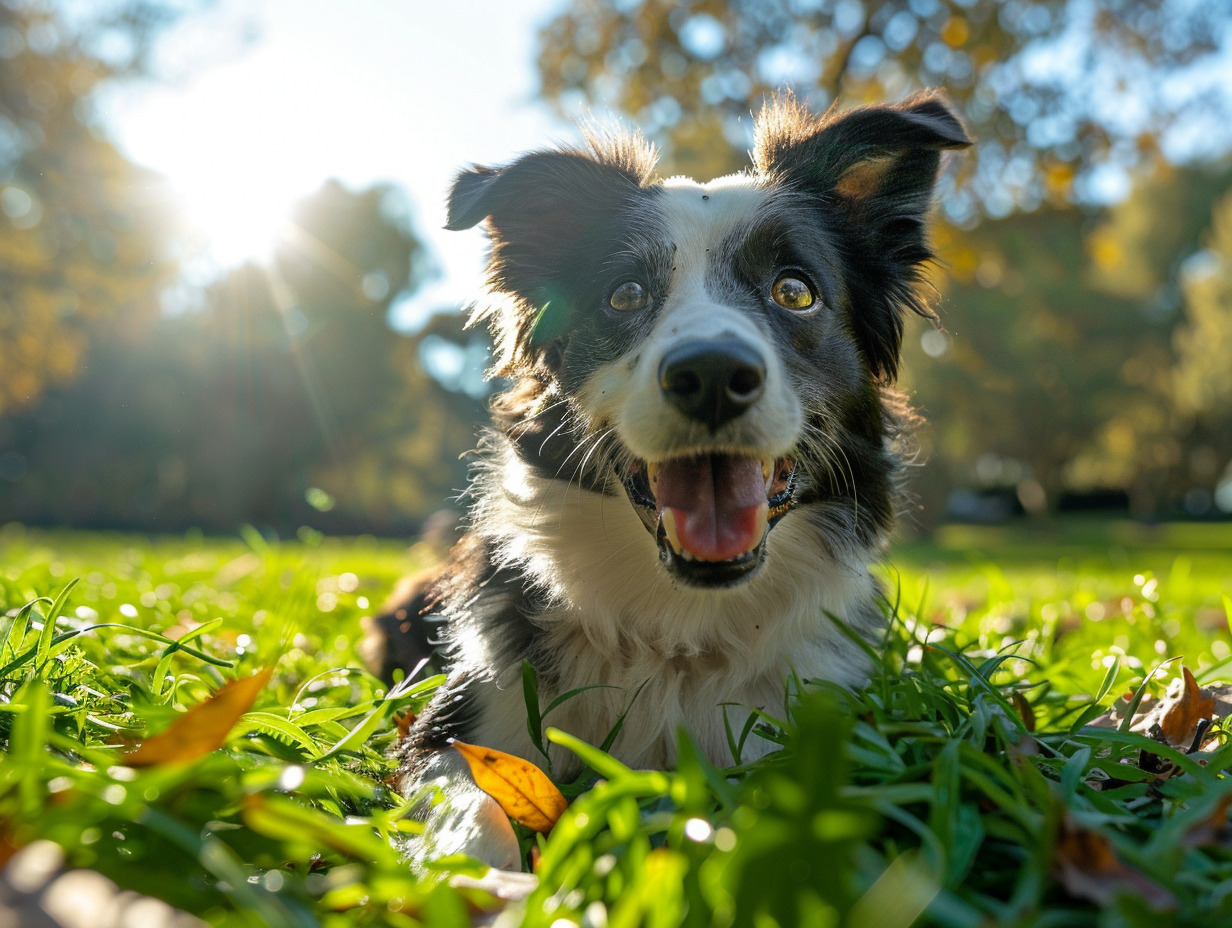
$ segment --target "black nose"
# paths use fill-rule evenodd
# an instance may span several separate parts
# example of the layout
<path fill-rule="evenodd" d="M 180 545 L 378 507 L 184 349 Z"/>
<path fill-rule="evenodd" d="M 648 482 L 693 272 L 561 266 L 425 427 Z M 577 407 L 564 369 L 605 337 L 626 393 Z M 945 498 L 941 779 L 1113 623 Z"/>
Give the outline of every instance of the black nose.
<path fill-rule="evenodd" d="M 756 350 L 743 342 L 732 340 L 687 342 L 668 351 L 662 359 L 659 372 L 661 387 L 668 400 L 689 418 L 708 425 L 714 430 L 739 415 L 755 403 L 763 394 L 766 370 L 764 360 Z"/>

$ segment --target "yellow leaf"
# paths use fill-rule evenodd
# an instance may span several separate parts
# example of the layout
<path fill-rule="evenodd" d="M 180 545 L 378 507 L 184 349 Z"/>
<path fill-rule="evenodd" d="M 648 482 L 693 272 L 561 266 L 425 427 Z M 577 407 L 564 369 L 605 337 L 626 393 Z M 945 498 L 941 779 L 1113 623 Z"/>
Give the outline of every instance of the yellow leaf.
<path fill-rule="evenodd" d="M 163 732 L 146 740 L 135 750 L 123 757 L 123 764 L 134 767 L 189 763 L 221 747 L 230 731 L 241 716 L 251 708 L 260 692 L 268 684 L 273 672 L 273 666 L 262 669 L 250 677 L 229 682 L 203 702 L 191 708 L 178 718 Z"/>
<path fill-rule="evenodd" d="M 454 740 L 452 744 L 467 761 L 476 784 L 496 801 L 508 816 L 523 825 L 536 831 L 545 833 L 549 831 L 567 807 L 567 801 L 548 777 L 535 765 L 519 757 L 492 749 L 468 744 Z"/>

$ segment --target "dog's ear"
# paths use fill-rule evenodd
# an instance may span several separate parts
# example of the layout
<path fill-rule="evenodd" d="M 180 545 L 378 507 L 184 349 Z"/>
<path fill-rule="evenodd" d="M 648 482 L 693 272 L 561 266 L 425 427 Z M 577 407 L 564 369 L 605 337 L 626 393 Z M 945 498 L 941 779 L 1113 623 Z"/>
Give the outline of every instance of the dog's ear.
<path fill-rule="evenodd" d="M 467 229 L 488 218 L 494 231 L 508 236 L 535 230 L 557 230 L 566 236 L 585 223 L 582 205 L 610 206 L 645 184 L 652 173 L 656 156 L 654 149 L 638 135 L 588 136 L 588 150 L 563 149 L 534 152 L 498 169 L 478 166 L 457 175 L 449 197 L 446 230 Z"/>
<path fill-rule="evenodd" d="M 470 228 L 482 221 L 491 211 L 489 191 L 499 176 L 499 170 L 475 165 L 471 170 L 461 172 L 457 175 L 449 196 L 446 229 L 452 231 L 458 231 Z"/>
<path fill-rule="evenodd" d="M 849 286 L 857 306 L 858 334 L 872 370 L 877 376 L 890 380 L 896 375 L 902 334 L 902 309 L 907 308 L 927 317 L 936 318 L 918 291 L 924 264 L 932 258 L 925 227 L 943 150 L 968 147 L 972 142 L 944 95 L 931 91 L 918 94 L 900 105 L 863 107 L 840 114 L 815 117 L 792 98 L 778 99 L 765 108 L 758 120 L 753 158 L 757 170 L 781 183 L 816 196 L 828 211 L 836 215 L 854 250 L 855 267 Z"/>
<path fill-rule="evenodd" d="M 590 139 L 590 150 L 554 150 L 531 153 L 501 168 L 476 167 L 457 176 L 449 198 L 446 229 L 467 229 L 486 219 L 491 243 L 488 264 L 488 288 L 495 293 L 514 298 L 514 308 L 496 309 L 480 303 L 475 316 L 490 318 L 501 358 L 496 370 L 507 372 L 553 339 L 569 331 L 574 307 L 569 305 L 570 282 L 587 263 L 587 256 L 616 249 L 625 231 L 621 223 L 622 207 L 641 190 L 653 168 L 653 149 L 635 139 Z"/>
<path fill-rule="evenodd" d="M 926 213 L 939 164 L 940 150 L 969 147 L 971 140 L 945 97 L 937 91 L 925 91 L 896 106 L 868 106 L 835 115 L 814 117 L 792 97 L 776 99 L 763 110 L 757 122 L 754 162 L 759 172 L 792 181 L 818 193 L 833 193 L 845 198 L 850 206 L 876 199 L 892 198 L 900 212 Z"/>
<path fill-rule="evenodd" d="M 492 168 L 477 166 L 458 175 L 449 196 L 446 230 L 463 230 L 489 218 L 493 232 L 505 237 L 529 233 L 547 234 L 555 231 L 567 236 L 583 223 L 581 205 L 592 203 L 601 206 L 640 186 L 640 178 L 618 165 L 610 164 L 579 151 L 543 151 L 529 154 L 504 167 Z"/>

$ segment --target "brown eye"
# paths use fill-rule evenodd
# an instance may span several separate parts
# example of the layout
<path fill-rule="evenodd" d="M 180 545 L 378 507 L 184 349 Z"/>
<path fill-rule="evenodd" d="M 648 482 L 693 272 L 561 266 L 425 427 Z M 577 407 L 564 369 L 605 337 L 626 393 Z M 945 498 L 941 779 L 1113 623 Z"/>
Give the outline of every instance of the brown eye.
<path fill-rule="evenodd" d="M 774 301 L 779 305 L 787 309 L 797 312 L 809 310 L 814 307 L 816 299 L 811 287 L 802 279 L 791 276 L 784 276 L 775 281 L 771 291 Z"/>
<path fill-rule="evenodd" d="M 628 281 L 618 286 L 612 293 L 608 303 L 614 309 L 621 312 L 635 311 L 643 308 L 649 303 L 649 297 L 644 287 L 636 281 Z"/>

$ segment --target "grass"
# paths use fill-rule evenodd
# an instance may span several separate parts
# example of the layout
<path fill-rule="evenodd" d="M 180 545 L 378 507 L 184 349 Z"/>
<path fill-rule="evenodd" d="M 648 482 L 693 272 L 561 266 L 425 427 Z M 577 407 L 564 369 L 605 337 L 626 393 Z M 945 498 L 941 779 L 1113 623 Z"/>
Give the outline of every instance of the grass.
<path fill-rule="evenodd" d="M 526 925 L 961 926 L 1226 924 L 1232 916 L 1231 750 L 1217 725 L 1204 753 L 1173 750 L 1132 732 L 1089 727 L 1103 708 L 1131 692 L 1160 692 L 1182 659 L 1205 684 L 1232 677 L 1226 594 L 1232 593 L 1232 527 L 1078 525 L 1034 530 L 948 529 L 931 543 L 901 546 L 885 573 L 895 619 L 870 687 L 856 695 L 809 684 L 786 706 L 768 707 L 760 725 L 785 750 L 735 771 L 717 771 L 684 741 L 677 771 L 630 771 L 603 752 L 548 730 L 582 755 L 591 777 L 548 838 L 531 837 L 541 887 L 507 919 Z M 431 553 L 373 540 L 332 540 L 305 531 L 298 541 L 171 539 L 41 532 L 10 526 L 0 531 L 0 729 L 8 749 L 0 768 L 0 858 L 39 838 L 59 844 L 69 866 L 95 868 L 123 888 L 157 896 L 216 925 L 465 925 L 501 910 L 500 902 L 477 890 L 455 891 L 443 879 L 468 865 L 450 860 L 415 876 L 401 856 L 416 831 L 403 799 L 386 788 L 397 713 L 420 706 L 432 684 L 387 689 L 363 671 L 354 651 L 356 624 L 400 575 L 422 564 Z M 274 672 L 251 709 L 217 735 L 224 744 L 192 762 L 133 767 L 124 760 L 131 745 L 171 726 L 230 680 L 247 678 L 265 667 Z"/>

